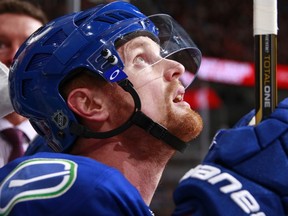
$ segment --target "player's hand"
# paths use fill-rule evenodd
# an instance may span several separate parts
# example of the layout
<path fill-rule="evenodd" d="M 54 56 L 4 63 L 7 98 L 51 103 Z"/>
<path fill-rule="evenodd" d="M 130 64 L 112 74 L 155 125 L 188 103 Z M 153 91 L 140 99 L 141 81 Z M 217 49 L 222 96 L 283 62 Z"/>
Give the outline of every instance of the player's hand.
<path fill-rule="evenodd" d="M 285 99 L 278 105 L 272 114 L 257 125 L 253 126 L 249 126 L 237 127 L 232 129 L 219 131 L 215 137 L 208 153 L 204 160 L 204 163 L 216 163 L 263 187 L 275 192 L 282 200 L 286 209 L 288 205 L 288 99 Z"/>
<path fill-rule="evenodd" d="M 219 165 L 211 163 L 207 163 L 199 165 L 185 174 L 174 193 L 174 200 L 176 207 L 173 216 L 186 216 L 190 215 L 195 216 L 275 216 L 284 216 L 284 213 L 280 197 L 272 191 L 234 172 Z"/>
<path fill-rule="evenodd" d="M 252 126 L 255 125 L 255 110 L 253 110 L 251 111 L 244 116 L 235 124 L 233 128 L 236 128 L 244 126 L 250 126 L 248 125 Z"/>

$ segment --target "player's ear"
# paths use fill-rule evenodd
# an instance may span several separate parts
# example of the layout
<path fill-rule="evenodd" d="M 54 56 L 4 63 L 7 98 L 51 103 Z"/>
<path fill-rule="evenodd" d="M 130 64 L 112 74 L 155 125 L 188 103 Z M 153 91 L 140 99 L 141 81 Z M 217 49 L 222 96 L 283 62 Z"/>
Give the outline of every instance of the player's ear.
<path fill-rule="evenodd" d="M 107 119 L 108 117 L 108 113 L 106 109 L 104 109 L 103 102 L 104 101 L 100 98 L 95 96 L 95 92 L 87 88 L 76 88 L 70 92 L 67 98 L 67 102 L 70 109 L 79 116 L 83 118 L 99 121 L 103 121 Z"/>

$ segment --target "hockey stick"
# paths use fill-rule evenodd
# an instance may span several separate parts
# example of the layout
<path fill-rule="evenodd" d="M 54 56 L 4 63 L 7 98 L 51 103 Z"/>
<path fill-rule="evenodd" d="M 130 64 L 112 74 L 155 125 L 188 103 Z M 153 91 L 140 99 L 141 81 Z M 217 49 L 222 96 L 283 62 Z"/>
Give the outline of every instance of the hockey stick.
<path fill-rule="evenodd" d="M 255 120 L 257 125 L 261 121 L 272 112 L 277 104 L 278 97 L 277 90 L 276 68 L 277 66 L 277 29 L 278 31 L 277 22 L 277 0 L 254 0 L 253 11 L 253 28 L 255 52 L 255 75 L 256 113 Z"/>

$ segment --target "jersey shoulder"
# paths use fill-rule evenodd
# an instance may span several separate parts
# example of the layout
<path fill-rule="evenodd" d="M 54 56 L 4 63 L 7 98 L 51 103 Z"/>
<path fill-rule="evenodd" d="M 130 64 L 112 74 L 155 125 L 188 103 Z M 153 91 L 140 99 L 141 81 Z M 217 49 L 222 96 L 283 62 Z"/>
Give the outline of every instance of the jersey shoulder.
<path fill-rule="evenodd" d="M 7 176 L 1 180 L 1 197 L 0 215 L 6 212 L 1 211 L 13 211 L 13 214 L 18 215 L 17 212 L 22 213 L 24 205 L 28 209 L 30 214 L 36 215 L 43 209 L 52 215 L 79 215 L 112 214 L 118 213 L 130 215 L 127 208 L 128 205 L 132 208 L 128 210 L 136 214 L 142 215 L 143 212 L 149 211 L 149 209 L 145 204 L 136 188 L 126 180 L 126 179 L 118 170 L 88 158 L 65 154 L 53 153 L 38 153 L 32 156 L 17 159 L 0 171 L 0 176 Z"/>

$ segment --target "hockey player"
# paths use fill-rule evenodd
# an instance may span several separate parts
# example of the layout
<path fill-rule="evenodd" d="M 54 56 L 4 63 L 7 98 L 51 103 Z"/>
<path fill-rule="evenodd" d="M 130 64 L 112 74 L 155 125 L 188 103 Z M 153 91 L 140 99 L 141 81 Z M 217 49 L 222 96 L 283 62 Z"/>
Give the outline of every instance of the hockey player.
<path fill-rule="evenodd" d="M 200 64 L 201 56 L 200 52 L 182 28 L 170 17 L 166 15 L 145 16 L 136 8 L 126 2 L 116 2 L 65 16 L 49 23 L 29 38 L 18 51 L 10 75 L 10 90 L 13 107 L 16 111 L 29 119 L 40 134 L 46 138 L 49 145 L 56 153 L 38 153 L 32 156 L 20 158 L 8 164 L 0 170 L 0 215 L 152 215 L 149 205 L 166 164 L 175 152 L 184 150 L 188 142 L 199 134 L 202 128 L 202 119 L 183 100 L 185 89 L 193 80 Z M 247 126 L 245 119 L 233 129 L 219 132 L 216 136 L 210 151 L 202 164 L 189 172 L 183 177 L 175 193 L 175 215 L 211 215 L 215 216 L 236 215 L 284 215 L 285 196 L 287 192 L 287 176 L 283 173 L 287 167 L 286 162 L 287 101 L 283 101 L 270 117 L 257 126 Z"/>
<path fill-rule="evenodd" d="M 50 22 L 31 36 L 20 48 L 16 55 L 9 74 L 11 99 L 15 111 L 28 118 L 38 132 L 47 139 L 49 145 L 56 153 L 43 152 L 27 157 L 18 158 L 0 170 L 0 215 L 104 215 L 152 215 L 149 206 L 165 166 L 176 150 L 183 151 L 189 141 L 197 136 L 202 128 L 202 121 L 200 116 L 190 108 L 189 104 L 183 101 L 184 90 L 192 81 L 200 65 L 201 53 L 182 28 L 169 15 L 156 15 L 148 18 L 135 7 L 128 3 L 119 1 L 62 17 Z"/>

